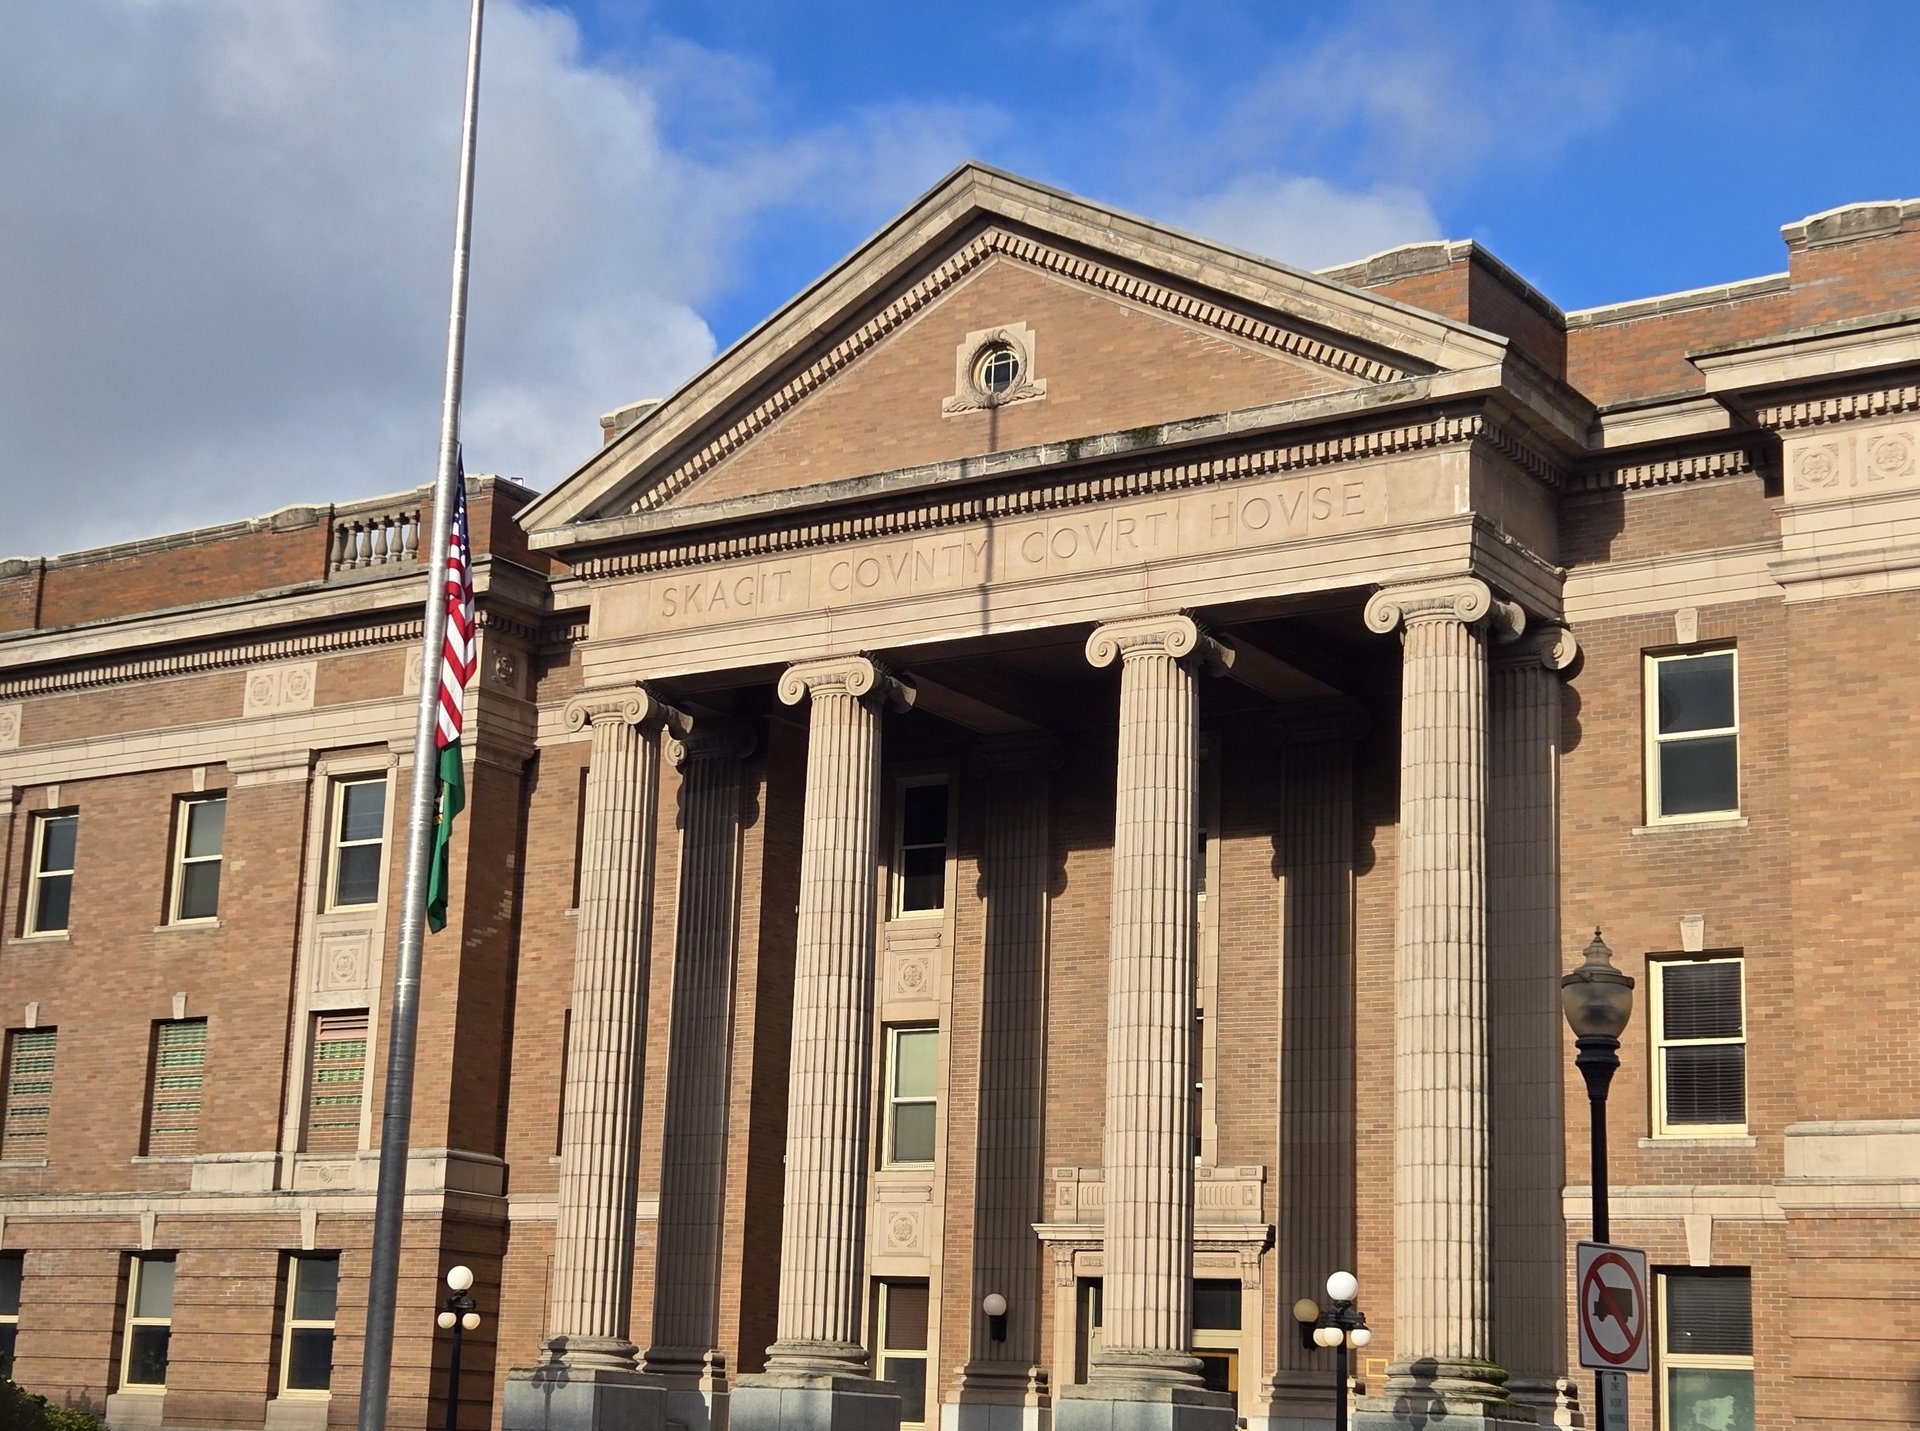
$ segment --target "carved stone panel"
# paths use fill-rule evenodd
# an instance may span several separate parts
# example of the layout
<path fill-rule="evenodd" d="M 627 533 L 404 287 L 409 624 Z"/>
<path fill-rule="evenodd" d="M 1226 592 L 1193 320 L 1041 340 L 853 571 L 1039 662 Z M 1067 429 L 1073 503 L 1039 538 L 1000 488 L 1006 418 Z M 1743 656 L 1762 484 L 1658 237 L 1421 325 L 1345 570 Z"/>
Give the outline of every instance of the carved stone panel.
<path fill-rule="evenodd" d="M 1787 501 L 1796 504 L 1850 499 L 1920 489 L 1920 423 L 1898 422 L 1820 428 L 1803 436 L 1791 436 L 1783 443 Z"/>
<path fill-rule="evenodd" d="M 257 717 L 290 712 L 308 711 L 313 708 L 317 662 L 309 661 L 261 668 L 248 673 L 244 687 L 243 717 Z"/>
<path fill-rule="evenodd" d="M 22 708 L 19 703 L 0 706 L 0 750 L 16 750 L 20 743 L 21 716 Z"/>
<path fill-rule="evenodd" d="M 359 993 L 367 987 L 370 934 L 366 931 L 324 934 L 318 940 L 318 956 L 314 962 L 314 988 L 316 993 Z"/>

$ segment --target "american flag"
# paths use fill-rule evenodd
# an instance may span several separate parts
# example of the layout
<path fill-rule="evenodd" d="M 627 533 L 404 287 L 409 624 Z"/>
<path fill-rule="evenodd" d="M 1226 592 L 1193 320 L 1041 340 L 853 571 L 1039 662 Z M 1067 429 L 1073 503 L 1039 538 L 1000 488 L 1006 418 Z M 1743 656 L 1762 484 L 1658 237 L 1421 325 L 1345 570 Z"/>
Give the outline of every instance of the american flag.
<path fill-rule="evenodd" d="M 463 462 L 457 461 L 455 480 L 455 505 L 449 543 L 445 593 L 447 616 L 439 692 L 436 744 L 440 750 L 459 741 L 462 731 L 462 692 L 473 676 L 476 659 L 476 642 L 466 494 Z"/>

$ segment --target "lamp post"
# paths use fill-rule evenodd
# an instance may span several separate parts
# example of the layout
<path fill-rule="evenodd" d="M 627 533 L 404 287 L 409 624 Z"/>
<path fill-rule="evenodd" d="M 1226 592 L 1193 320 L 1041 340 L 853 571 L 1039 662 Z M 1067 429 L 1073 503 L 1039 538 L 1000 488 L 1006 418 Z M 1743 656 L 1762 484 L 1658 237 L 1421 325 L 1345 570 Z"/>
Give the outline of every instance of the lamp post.
<path fill-rule="evenodd" d="M 1323 1311 L 1312 1298 L 1301 1298 L 1293 1306 L 1293 1314 L 1299 1324 L 1302 1347 L 1330 1348 L 1336 1350 L 1335 1415 L 1334 1431 L 1346 1431 L 1348 1415 L 1349 1348 L 1362 1348 L 1370 1343 L 1372 1334 L 1355 1302 L 1358 1288 L 1357 1279 L 1348 1271 L 1336 1271 L 1327 1278 L 1326 1291 L 1332 1305 Z"/>
<path fill-rule="evenodd" d="M 1603 1244 L 1610 1241 L 1606 1102 L 1610 1083 L 1618 1068 L 1620 1037 L 1631 1016 L 1634 980 L 1612 965 L 1612 953 L 1596 928 L 1593 939 L 1583 952 L 1583 964 L 1562 978 L 1563 1011 L 1576 1040 L 1576 1065 L 1585 1079 L 1590 1104 L 1593 1240 Z M 1596 1409 L 1601 1405 L 1601 1373 L 1595 1373 Z"/>
<path fill-rule="evenodd" d="M 456 1265 L 447 1272 L 445 1280 L 450 1292 L 436 1318 L 439 1328 L 452 1331 L 446 1421 L 446 1431 L 456 1431 L 457 1421 L 463 1333 L 477 1330 L 481 1323 L 474 1299 L 468 1294 L 474 1280 L 472 1271 L 464 1265 Z"/>

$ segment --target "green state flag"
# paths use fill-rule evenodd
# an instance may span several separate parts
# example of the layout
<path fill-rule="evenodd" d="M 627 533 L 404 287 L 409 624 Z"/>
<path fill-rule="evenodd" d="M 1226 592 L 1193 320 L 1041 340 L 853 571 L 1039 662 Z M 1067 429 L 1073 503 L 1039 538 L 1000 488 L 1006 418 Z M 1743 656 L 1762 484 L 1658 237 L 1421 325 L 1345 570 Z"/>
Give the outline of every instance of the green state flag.
<path fill-rule="evenodd" d="M 445 929 L 449 884 L 449 860 L 453 818 L 463 810 L 465 802 L 464 774 L 459 740 L 455 740 L 439 751 L 439 796 L 427 895 L 427 917 L 430 930 L 437 933 Z"/>

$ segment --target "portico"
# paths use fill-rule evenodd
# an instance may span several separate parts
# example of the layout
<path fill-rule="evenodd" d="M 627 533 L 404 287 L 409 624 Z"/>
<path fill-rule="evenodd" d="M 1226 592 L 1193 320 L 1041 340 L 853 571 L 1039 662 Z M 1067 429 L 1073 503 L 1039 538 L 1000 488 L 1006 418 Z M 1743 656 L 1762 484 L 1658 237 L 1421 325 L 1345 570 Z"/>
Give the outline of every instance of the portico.
<path fill-rule="evenodd" d="M 588 788 L 651 804 L 663 738 L 675 753 L 682 813 L 671 832 L 608 796 L 586 802 L 581 848 L 639 890 L 671 838 L 677 894 L 650 1329 L 617 1299 L 549 1337 L 548 1368 L 613 1349 L 603 1370 L 663 1421 L 864 1428 L 906 1423 L 1218 1426 L 1325 1414 L 1287 1335 L 1290 1300 L 1354 1258 L 1369 1167 L 1394 1187 L 1388 1237 L 1391 1368 L 1367 1378 L 1369 1416 L 1532 1417 L 1508 1396 L 1490 1248 L 1495 1215 L 1544 1233 L 1557 1219 L 1557 1189 L 1494 1182 L 1493 1142 L 1547 1159 L 1558 1125 L 1530 1114 L 1496 1130 L 1490 990 L 1527 1002 L 1545 969 L 1491 961 L 1499 939 L 1524 937 L 1489 912 L 1490 813 L 1537 796 L 1558 749 L 1534 684 L 1489 679 L 1490 663 L 1527 634 L 1560 630 L 1548 459 L 1562 414 L 1493 337 L 1158 233 L 1099 239 L 1075 212 L 1045 219 L 978 173 L 929 199 L 951 232 L 928 249 L 926 214 L 889 232 L 824 284 L 809 323 L 851 323 L 838 346 L 797 348 L 804 320 L 787 314 L 528 512 L 531 542 L 571 563 L 586 626 L 573 709 L 598 712 L 620 691 L 660 714 L 625 722 L 639 767 L 609 765 L 596 715 Z M 566 1135 L 552 1307 L 590 1250 L 618 1280 L 632 1229 L 645 1053 L 600 1030 L 647 954 L 644 912 L 590 916 L 583 892 L 568 1063 Z M 916 440 L 872 451 L 809 446 L 814 482 L 753 461 L 845 385 L 882 379 L 893 341 L 926 341 L 944 303 L 1022 300 L 980 349 L 1024 333 L 1014 370 L 1048 381 L 1039 397 L 932 409 L 936 445 L 970 422 L 979 454 L 885 467 Z M 1081 437 L 1049 433 L 1074 390 L 1075 332 L 1029 291 L 1035 277 L 1180 338 L 1202 330 L 1232 373 L 1250 356 L 1271 370 L 1261 402 Z M 793 837 L 761 858 L 792 862 L 791 980 L 745 1056 L 784 1087 L 783 1113 L 744 1147 L 711 1131 L 740 1074 L 726 985 L 738 963 L 740 831 L 746 821 L 789 821 Z M 748 1234 L 726 1161 L 775 1156 L 783 1168 L 776 1262 L 722 1275 L 718 1246 Z M 1365 1146 L 1351 1071 L 1360 1024 L 1384 1006 L 1394 1053 L 1389 1145 Z M 1547 917 L 1557 906 L 1557 866 L 1517 855 L 1499 867 L 1502 893 Z M 777 1297 L 771 1342 L 725 1344 L 724 1301 Z M 559 1427 L 533 1400 L 542 1370 L 510 1384 L 508 1427 Z M 1386 918 L 1355 909 L 1356 881 L 1388 869 L 1396 892 Z M 1218 1093 L 1249 1075 L 1264 1082 L 1252 1125 Z M 1555 1368 L 1529 1364 L 1528 1394 L 1554 1395 Z M 1198 1295 L 1234 1324 L 1195 1331 Z M 1371 948 L 1390 950 L 1391 976 L 1370 980 Z M 1009 1306 L 998 1327 L 979 1308 L 990 1293 Z M 1016 414 L 1038 440 L 1007 444 Z"/>

